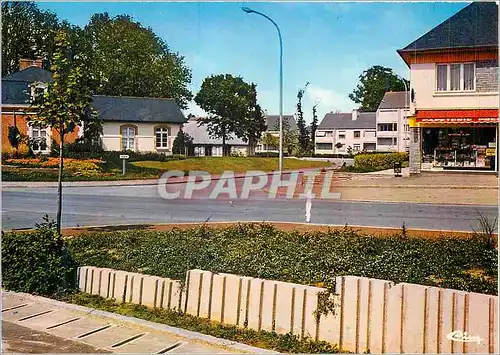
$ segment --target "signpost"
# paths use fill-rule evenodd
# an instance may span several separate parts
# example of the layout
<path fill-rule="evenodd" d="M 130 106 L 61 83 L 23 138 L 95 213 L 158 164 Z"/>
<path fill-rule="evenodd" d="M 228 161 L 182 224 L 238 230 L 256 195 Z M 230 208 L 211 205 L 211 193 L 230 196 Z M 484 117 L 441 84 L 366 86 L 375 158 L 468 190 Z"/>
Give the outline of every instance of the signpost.
<path fill-rule="evenodd" d="M 129 159 L 129 155 L 119 155 L 120 159 L 122 159 L 122 175 L 125 175 L 126 173 L 126 160 Z"/>

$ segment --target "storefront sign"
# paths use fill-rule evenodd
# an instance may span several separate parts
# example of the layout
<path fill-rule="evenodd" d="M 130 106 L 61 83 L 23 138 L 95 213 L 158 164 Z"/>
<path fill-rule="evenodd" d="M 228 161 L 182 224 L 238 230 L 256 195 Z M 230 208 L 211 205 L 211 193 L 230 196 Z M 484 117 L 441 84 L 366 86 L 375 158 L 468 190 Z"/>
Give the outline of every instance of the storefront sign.
<path fill-rule="evenodd" d="M 488 148 L 487 150 L 486 148 L 486 154 L 484 155 L 489 156 L 495 156 L 495 148 Z"/>

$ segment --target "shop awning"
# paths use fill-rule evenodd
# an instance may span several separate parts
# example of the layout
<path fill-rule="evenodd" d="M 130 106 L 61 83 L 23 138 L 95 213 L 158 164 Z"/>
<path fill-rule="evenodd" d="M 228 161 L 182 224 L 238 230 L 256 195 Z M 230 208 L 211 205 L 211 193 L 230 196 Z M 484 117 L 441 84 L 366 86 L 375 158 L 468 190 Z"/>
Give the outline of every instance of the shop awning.
<path fill-rule="evenodd" d="M 476 109 L 474 110 L 418 110 L 416 117 L 416 123 L 447 123 L 451 124 L 470 123 L 495 123 L 499 121 L 498 116 L 499 118 L 498 110 L 494 109 Z"/>

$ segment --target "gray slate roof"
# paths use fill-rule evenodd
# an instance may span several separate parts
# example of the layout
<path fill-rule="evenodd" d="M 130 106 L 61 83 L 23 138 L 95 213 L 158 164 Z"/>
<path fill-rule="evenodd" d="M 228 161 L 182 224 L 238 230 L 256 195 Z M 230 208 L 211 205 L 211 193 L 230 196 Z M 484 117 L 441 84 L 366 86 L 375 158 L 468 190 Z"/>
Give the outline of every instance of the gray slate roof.
<path fill-rule="evenodd" d="M 107 96 L 93 95 L 92 107 L 97 110 L 100 118 L 104 121 L 139 122 L 168 123 L 183 123 L 187 120 L 174 99 L 115 96 Z"/>
<path fill-rule="evenodd" d="M 403 108 L 405 107 L 405 91 L 400 91 L 396 92 L 386 92 L 378 108 L 381 109 L 394 109 Z M 410 97 L 409 93 L 406 93 L 407 95 L 406 104 L 408 108 L 410 104 Z"/>
<path fill-rule="evenodd" d="M 266 119 L 267 131 L 278 131 L 279 129 L 279 115 L 266 115 Z M 283 124 L 288 123 L 291 131 L 299 130 L 298 129 L 295 119 L 293 115 L 283 115 Z"/>
<path fill-rule="evenodd" d="M 193 144 L 203 144 L 222 145 L 222 139 L 217 139 L 210 137 L 206 125 L 198 127 L 198 123 L 196 118 L 190 118 L 187 123 L 185 123 L 183 127 L 183 131 L 193 137 Z M 236 137 L 232 134 L 233 138 L 225 140 L 227 145 L 249 145 L 241 139 Z"/>
<path fill-rule="evenodd" d="M 356 120 L 352 120 L 352 113 L 327 113 L 317 128 L 321 129 L 376 129 L 376 112 L 358 112 L 358 117 Z"/>
<path fill-rule="evenodd" d="M 475 47 L 492 46 L 498 46 L 498 6 L 493 2 L 473 2 L 451 17 L 428 32 L 398 52 L 407 52 L 425 50 L 453 48 Z"/>
<path fill-rule="evenodd" d="M 2 80 L 2 104 L 10 104 L 25 105 L 29 104 L 29 96 L 30 90 L 29 85 L 35 82 L 44 82 L 42 83 L 52 82 L 52 75 L 49 71 L 33 66 L 6 76 Z"/>

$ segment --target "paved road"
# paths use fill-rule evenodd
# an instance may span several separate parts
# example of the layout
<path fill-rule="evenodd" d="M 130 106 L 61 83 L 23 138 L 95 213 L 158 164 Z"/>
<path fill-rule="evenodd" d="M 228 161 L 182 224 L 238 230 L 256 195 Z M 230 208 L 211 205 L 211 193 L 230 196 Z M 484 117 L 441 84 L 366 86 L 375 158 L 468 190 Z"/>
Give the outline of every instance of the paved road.
<path fill-rule="evenodd" d="M 304 200 L 268 199 L 234 200 L 236 201 L 199 199 L 193 200 L 165 200 L 159 197 L 155 186 L 119 186 L 115 187 L 77 187 L 65 188 L 63 202 L 63 227 L 100 225 L 185 222 L 218 221 L 240 220 L 245 221 L 270 221 L 305 222 L 305 204 Z M 477 226 L 477 209 L 492 219 L 498 214 L 496 206 L 471 206 L 404 203 L 389 203 L 355 202 L 315 200 L 312 206 L 312 214 L 311 223 L 342 225 L 401 227 L 403 220 L 408 228 L 415 228 L 470 231 L 472 225 Z M 55 216 L 56 206 L 56 188 L 9 188 L 2 191 L 2 214 L 3 230 L 18 228 L 30 228 L 46 213 Z"/>

